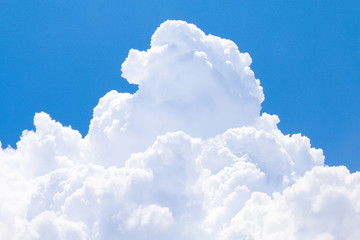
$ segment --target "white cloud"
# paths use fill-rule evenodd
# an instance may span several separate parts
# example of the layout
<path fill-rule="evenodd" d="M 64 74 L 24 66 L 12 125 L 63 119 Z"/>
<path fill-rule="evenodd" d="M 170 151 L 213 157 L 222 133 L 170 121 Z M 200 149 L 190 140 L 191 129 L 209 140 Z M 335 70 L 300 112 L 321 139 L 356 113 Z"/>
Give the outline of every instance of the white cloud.
<path fill-rule="evenodd" d="M 239 52 L 237 47 L 232 41 L 205 34 L 198 28 L 180 21 L 168 21 L 161 25 L 154 34 L 151 41 L 151 48 L 146 51 L 131 50 L 128 57 L 122 66 L 123 75 L 130 83 L 139 84 L 139 91 L 134 95 L 119 93 L 113 91 L 104 96 L 94 111 L 94 117 L 91 123 L 88 138 L 90 143 L 97 145 L 100 140 L 103 145 L 94 153 L 97 157 L 105 155 L 109 162 L 112 157 L 107 154 L 114 151 L 109 149 L 119 148 L 116 158 L 122 156 L 125 160 L 132 152 L 143 151 L 154 141 L 157 136 L 174 131 L 182 130 L 194 137 L 208 138 L 222 133 L 230 127 L 239 127 L 245 125 L 252 125 L 259 116 L 263 94 L 259 81 L 255 79 L 254 74 L 249 67 L 251 60 L 249 54 Z M 121 141 L 121 146 L 113 146 Z M 115 159 L 109 164 L 114 164 Z"/>
<path fill-rule="evenodd" d="M 247 53 L 240 53 L 232 41 L 205 34 L 195 26 L 181 21 L 167 21 L 157 29 L 151 40 L 151 48 L 146 51 L 131 50 L 122 68 L 123 76 L 131 83 L 139 84 L 139 91 L 134 95 L 112 91 L 106 94 L 95 108 L 89 132 L 84 138 L 76 131 L 53 120 L 45 113 L 36 114 L 34 120 L 36 131 L 24 131 L 16 149 L 0 149 L 0 235 L 7 239 L 358 239 L 360 234 L 355 225 L 360 219 L 360 206 L 358 202 L 360 191 L 360 177 L 358 173 L 350 174 L 345 167 L 325 167 L 322 149 L 312 149 L 309 138 L 299 135 L 283 135 L 277 127 L 279 120 L 276 115 L 260 114 L 261 104 L 264 98 L 262 88 L 250 68 L 251 58 Z"/>
<path fill-rule="evenodd" d="M 282 194 L 275 192 L 272 196 L 262 193 L 254 193 L 243 208 L 232 220 L 230 225 L 221 233 L 222 239 L 320 239 L 360 239 L 360 229 L 357 227 L 360 220 L 360 206 L 359 202 L 360 194 L 360 173 L 350 174 L 348 170 L 344 167 L 315 167 L 296 183 L 290 187 L 286 188 Z"/>
<path fill-rule="evenodd" d="M 156 229 L 165 229 L 169 227 L 173 223 L 173 219 L 172 214 L 168 208 L 161 207 L 156 205 L 151 205 L 144 207 L 140 207 L 133 211 L 129 217 L 126 222 L 127 228 L 131 230 L 139 228 L 141 229 L 150 227 L 149 231 Z"/>

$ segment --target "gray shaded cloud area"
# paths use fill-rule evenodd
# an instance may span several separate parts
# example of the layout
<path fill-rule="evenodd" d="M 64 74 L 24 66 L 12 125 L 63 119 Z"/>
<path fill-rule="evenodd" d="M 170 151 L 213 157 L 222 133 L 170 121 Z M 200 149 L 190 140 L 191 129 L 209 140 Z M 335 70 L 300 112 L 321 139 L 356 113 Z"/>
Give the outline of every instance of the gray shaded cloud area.
<path fill-rule="evenodd" d="M 350 174 L 346 166 L 330 167 L 324 165 L 323 151 L 311 147 L 309 139 L 301 134 L 285 135 L 276 127 L 280 120 L 276 115 L 260 114 L 261 104 L 264 100 L 262 88 L 250 67 L 251 61 L 249 54 L 240 52 L 232 41 L 205 34 L 195 26 L 182 21 L 166 21 L 155 32 L 151 40 L 151 47 L 146 51 L 131 50 L 122 67 L 123 76 L 130 83 L 139 84 L 139 90 L 134 95 L 111 91 L 104 96 L 95 107 L 88 134 L 83 138 L 79 132 L 51 119 L 47 113 L 36 113 L 34 119 L 35 131 L 24 131 L 16 149 L 0 149 L 0 235 L 2 239 L 215 239 L 309 239 L 313 240 L 360 239 L 360 173 Z"/>

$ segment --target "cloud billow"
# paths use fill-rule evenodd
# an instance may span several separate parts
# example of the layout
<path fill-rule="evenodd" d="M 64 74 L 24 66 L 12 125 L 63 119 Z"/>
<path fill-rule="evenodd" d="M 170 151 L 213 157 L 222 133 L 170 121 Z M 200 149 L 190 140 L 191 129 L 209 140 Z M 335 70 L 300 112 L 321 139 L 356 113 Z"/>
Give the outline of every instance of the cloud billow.
<path fill-rule="evenodd" d="M 240 52 L 232 41 L 205 34 L 194 25 L 181 21 L 166 21 L 156 30 L 151 40 L 151 48 L 146 51 L 131 50 L 122 67 L 123 76 L 129 83 L 138 84 L 139 90 L 134 94 L 111 91 L 104 96 L 95 107 L 88 134 L 83 138 L 78 132 L 53 120 L 45 113 L 37 113 L 34 118 L 35 131 L 24 131 L 16 149 L 0 149 L 0 187 L 3 193 L 0 197 L 0 235 L 7 239 L 355 239 L 360 238 L 360 230 L 356 226 L 360 219 L 360 173 L 351 173 L 344 167 L 324 167 L 324 157 L 321 149 L 312 148 L 308 138 L 299 134 L 285 135 L 276 127 L 279 122 L 277 115 L 260 114 L 261 104 L 264 99 L 262 88 L 250 68 L 251 60 L 249 54 Z"/>

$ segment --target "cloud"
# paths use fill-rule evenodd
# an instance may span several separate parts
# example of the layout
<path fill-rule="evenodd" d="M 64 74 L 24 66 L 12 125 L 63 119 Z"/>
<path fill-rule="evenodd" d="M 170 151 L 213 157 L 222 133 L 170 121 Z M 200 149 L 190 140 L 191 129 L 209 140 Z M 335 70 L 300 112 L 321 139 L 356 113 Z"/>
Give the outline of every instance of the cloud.
<path fill-rule="evenodd" d="M 125 160 L 133 152 L 143 151 L 160 135 L 170 132 L 182 130 L 194 137 L 208 138 L 222 133 L 230 127 L 236 127 L 253 124 L 259 116 L 262 102 L 264 98 L 260 81 L 256 80 L 250 68 L 251 60 L 249 54 L 239 52 L 237 47 L 232 41 L 205 34 L 195 26 L 179 21 L 168 21 L 161 25 L 156 31 L 152 37 L 150 49 L 146 51 L 130 50 L 128 57 L 122 66 L 123 77 L 133 84 L 139 84 L 139 91 L 134 95 L 119 93 L 113 91 L 105 95 L 94 110 L 94 117 L 91 122 L 88 138 L 96 146 L 100 140 L 103 144 L 95 154 L 105 155 L 109 162 L 112 157 L 107 154 L 116 148 L 113 144 L 122 143 L 116 158 L 120 156 Z"/>
<path fill-rule="evenodd" d="M 360 231 L 355 225 L 359 222 L 360 208 L 358 202 L 360 191 L 360 173 L 351 173 L 344 167 L 325 167 L 322 150 L 311 147 L 309 139 L 301 134 L 285 135 L 276 127 L 280 120 L 276 115 L 260 114 L 261 104 L 264 99 L 262 88 L 250 68 L 251 60 L 249 54 L 240 52 L 232 41 L 205 34 L 195 26 L 182 21 L 166 21 L 156 30 L 151 40 L 151 48 L 146 51 L 130 50 L 129 55 L 122 67 L 123 77 L 131 83 L 139 84 L 139 90 L 134 95 L 111 91 L 104 96 L 95 107 L 88 134 L 83 138 L 78 131 L 61 125 L 45 113 L 37 113 L 34 118 L 35 131 L 24 131 L 16 148 L 0 149 L 0 235 L 7 239 L 358 239 Z"/>
<path fill-rule="evenodd" d="M 239 213 L 232 219 L 231 224 L 220 233 L 221 239 L 326 239 L 359 239 L 360 233 L 357 224 L 360 220 L 360 207 L 359 203 L 360 191 L 359 185 L 360 173 L 350 174 L 346 167 L 315 167 L 302 178 L 293 185 L 285 189 L 282 194 L 274 192 L 272 196 L 262 193 L 254 193 Z"/>

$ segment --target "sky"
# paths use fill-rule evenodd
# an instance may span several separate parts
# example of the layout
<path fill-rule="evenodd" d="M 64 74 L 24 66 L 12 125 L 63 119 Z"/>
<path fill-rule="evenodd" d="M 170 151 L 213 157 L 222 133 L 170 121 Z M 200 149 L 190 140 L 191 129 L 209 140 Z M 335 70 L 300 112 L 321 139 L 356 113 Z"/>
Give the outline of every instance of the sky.
<path fill-rule="evenodd" d="M 95 1 L 57 1 L 32 3 L 16 1 L 0 1 L 0 85 L 0 139 L 4 146 L 10 145 L 14 147 L 24 129 L 33 129 L 33 114 L 44 110 L 57 120 L 80 131 L 83 136 L 87 134 L 93 108 L 104 94 L 113 89 L 123 92 L 135 92 L 137 87 L 128 85 L 121 75 L 121 64 L 125 59 L 130 48 L 145 50 L 149 47 L 148 39 L 159 24 L 168 19 L 177 19 L 196 24 L 205 32 L 233 40 L 243 52 L 248 52 L 253 60 L 252 68 L 264 87 L 265 99 L 262 110 L 281 116 L 280 128 L 286 133 L 301 133 L 310 137 L 314 146 L 324 149 L 327 165 L 347 165 L 353 172 L 360 169 L 359 157 L 360 110 L 359 106 L 360 46 L 360 24 L 357 19 L 360 9 L 358 1 L 192 1 L 109 1 L 102 3 Z"/>
<path fill-rule="evenodd" d="M 89 1 L 53 2 L 30 4 L 14 2 L 1 4 L 1 53 L 0 57 L 1 103 L 0 193 L 0 235 L 8 239 L 263 239 L 360 239 L 360 229 L 356 226 L 360 219 L 360 173 L 358 169 L 358 112 L 359 40 L 358 5 L 346 1 L 340 5 L 326 2 L 226 2 L 188 3 L 171 1 L 98 3 Z"/>

